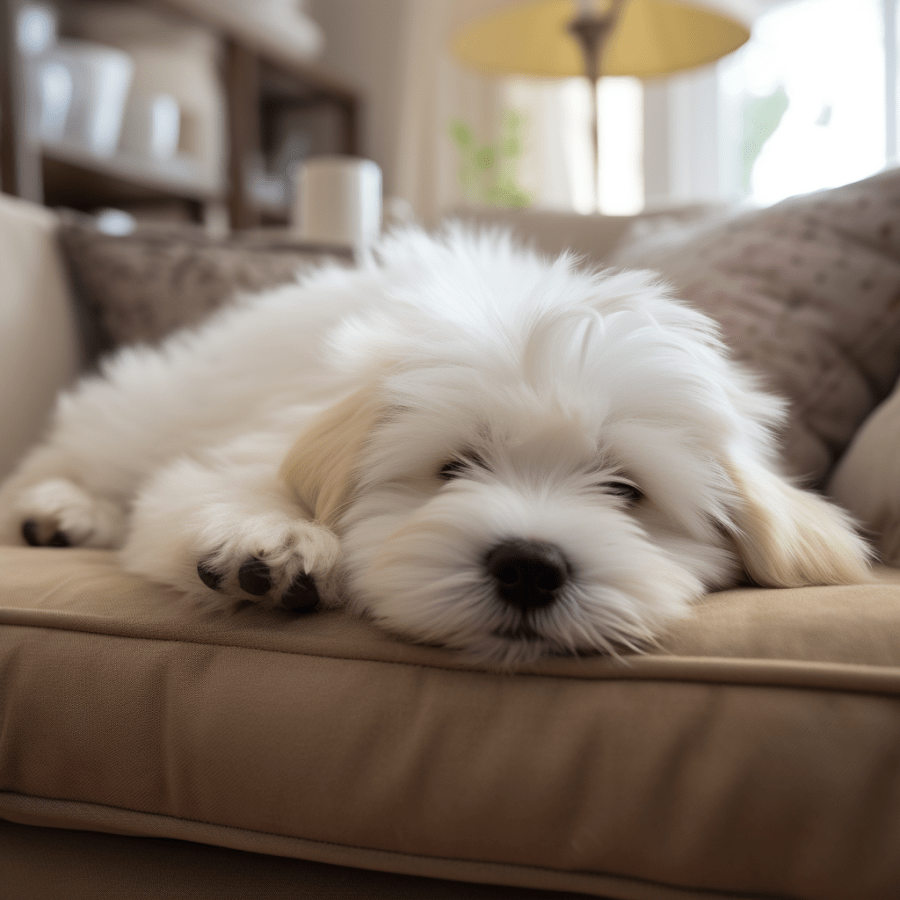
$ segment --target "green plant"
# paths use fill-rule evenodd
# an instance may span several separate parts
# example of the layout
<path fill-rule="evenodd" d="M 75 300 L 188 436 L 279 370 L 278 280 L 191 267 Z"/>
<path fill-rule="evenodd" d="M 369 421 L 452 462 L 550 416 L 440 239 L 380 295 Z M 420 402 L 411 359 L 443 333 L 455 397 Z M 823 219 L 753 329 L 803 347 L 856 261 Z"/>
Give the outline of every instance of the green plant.
<path fill-rule="evenodd" d="M 458 120 L 453 120 L 450 125 L 450 134 L 460 154 L 459 181 L 466 199 L 495 206 L 512 207 L 527 207 L 533 203 L 533 197 L 517 182 L 517 166 L 524 153 L 527 118 L 522 114 L 512 110 L 505 113 L 502 120 L 500 137 L 495 144 L 480 144 L 471 128 Z"/>
<path fill-rule="evenodd" d="M 765 144 L 778 128 L 790 102 L 783 85 L 779 84 L 777 88 L 766 96 L 749 99 L 744 106 L 743 176 L 743 186 L 745 193 L 750 193 L 752 170 Z"/>

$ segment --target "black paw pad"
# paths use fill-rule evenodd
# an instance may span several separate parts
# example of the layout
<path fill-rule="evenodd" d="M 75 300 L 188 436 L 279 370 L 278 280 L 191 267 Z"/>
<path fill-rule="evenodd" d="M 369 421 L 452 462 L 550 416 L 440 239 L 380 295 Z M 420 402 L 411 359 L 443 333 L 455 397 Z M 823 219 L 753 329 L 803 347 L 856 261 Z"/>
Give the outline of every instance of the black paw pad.
<path fill-rule="evenodd" d="M 291 582 L 281 597 L 281 605 L 287 609 L 300 612 L 307 611 L 313 611 L 318 604 L 319 598 L 314 580 L 308 575 L 300 572 Z"/>
<path fill-rule="evenodd" d="M 22 523 L 21 530 L 23 538 L 28 545 L 33 546 L 64 547 L 71 547 L 71 542 L 67 534 L 61 530 L 57 530 L 44 541 L 41 537 L 41 531 L 38 521 L 31 519 L 27 519 Z"/>
<path fill-rule="evenodd" d="M 42 546 L 39 536 L 39 528 L 36 521 L 29 519 L 23 522 L 21 529 L 22 535 L 27 544 L 31 546 Z"/>
<path fill-rule="evenodd" d="M 223 573 L 214 569 L 202 560 L 197 567 L 198 576 L 203 583 L 212 590 L 219 591 L 223 580 Z"/>
<path fill-rule="evenodd" d="M 241 589 L 254 596 L 262 596 L 270 590 L 273 584 L 271 573 L 268 566 L 264 561 L 257 558 L 251 558 L 240 567 L 238 574 L 238 581 Z"/>

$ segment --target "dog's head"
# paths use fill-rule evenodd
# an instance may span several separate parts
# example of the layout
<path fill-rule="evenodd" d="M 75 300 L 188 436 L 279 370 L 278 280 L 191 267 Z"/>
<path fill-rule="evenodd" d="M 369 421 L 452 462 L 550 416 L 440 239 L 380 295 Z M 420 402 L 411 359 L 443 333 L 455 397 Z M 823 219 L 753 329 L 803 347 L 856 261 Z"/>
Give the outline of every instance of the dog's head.
<path fill-rule="evenodd" d="M 501 667 L 527 662 L 545 653 L 607 651 L 644 645 L 703 592 L 750 579 L 772 586 L 843 582 L 864 577 L 866 551 L 840 511 L 775 475 L 771 459 L 771 429 L 781 416 L 781 404 L 755 387 L 726 357 L 707 318 L 675 302 L 647 273 L 586 273 L 565 258 L 549 263 L 498 238 L 470 238 L 456 232 L 442 242 L 409 235 L 388 249 L 383 275 L 389 304 L 339 330 L 333 343 L 343 349 L 342 366 L 355 365 L 360 387 L 306 431 L 287 459 L 282 474 L 307 506 L 342 536 L 344 585 L 352 608 L 413 639 L 458 648 Z"/>

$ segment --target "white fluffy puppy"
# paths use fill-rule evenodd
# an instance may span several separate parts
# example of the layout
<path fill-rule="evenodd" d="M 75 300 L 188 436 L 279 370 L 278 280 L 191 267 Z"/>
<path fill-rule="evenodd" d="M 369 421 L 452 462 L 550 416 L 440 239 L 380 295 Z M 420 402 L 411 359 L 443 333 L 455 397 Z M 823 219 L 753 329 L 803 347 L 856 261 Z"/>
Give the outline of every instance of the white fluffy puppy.
<path fill-rule="evenodd" d="M 120 548 L 124 567 L 198 598 L 255 600 L 297 608 L 344 605 L 413 640 L 448 645 L 498 667 L 528 662 L 546 653 L 594 652 L 641 646 L 706 591 L 750 580 L 775 587 L 865 580 L 868 551 L 838 508 L 792 486 L 776 472 L 772 430 L 783 408 L 728 359 L 708 318 L 680 304 L 647 272 L 582 272 L 567 255 L 552 262 L 518 247 L 507 237 L 452 228 L 435 238 L 413 230 L 385 240 L 372 263 L 355 270 L 326 268 L 292 285 L 225 311 L 198 330 L 173 336 L 160 350 L 127 349 L 60 401 L 48 440 L 30 455 L 0 493 L 3 538 L 20 543 Z"/>

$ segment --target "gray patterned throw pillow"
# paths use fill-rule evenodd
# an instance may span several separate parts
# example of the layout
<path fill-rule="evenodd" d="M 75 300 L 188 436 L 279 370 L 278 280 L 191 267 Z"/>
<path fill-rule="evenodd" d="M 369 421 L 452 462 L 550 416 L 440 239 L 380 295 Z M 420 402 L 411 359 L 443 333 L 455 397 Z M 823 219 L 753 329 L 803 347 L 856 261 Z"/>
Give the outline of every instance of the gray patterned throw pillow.
<path fill-rule="evenodd" d="M 286 231 L 216 239 L 193 227 L 140 226 L 125 235 L 112 235 L 98 229 L 95 218 L 66 211 L 61 214 L 60 240 L 78 298 L 101 352 L 126 344 L 142 343 L 153 344 L 179 328 L 197 324 L 239 295 L 253 293 L 293 281 L 299 272 L 332 257 L 300 245 Z"/>
<path fill-rule="evenodd" d="M 771 388 L 791 401 L 791 420 L 783 436 L 784 455 L 792 472 L 812 483 L 821 483 L 868 414 L 890 391 L 900 367 L 900 169 L 893 169 L 851 185 L 789 199 L 769 208 L 745 213 L 678 235 L 632 241 L 619 251 L 615 264 L 655 269 L 676 286 L 678 295 L 719 321 L 724 337 L 736 355 L 760 373 Z"/>

